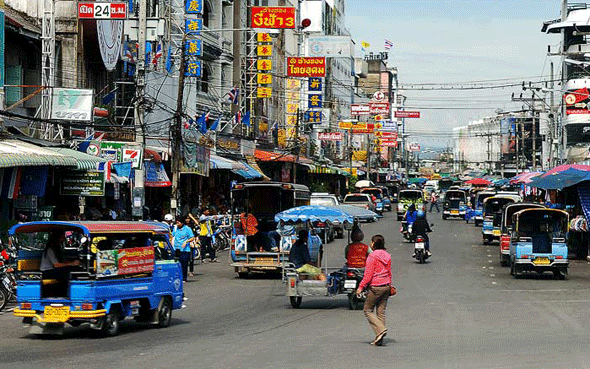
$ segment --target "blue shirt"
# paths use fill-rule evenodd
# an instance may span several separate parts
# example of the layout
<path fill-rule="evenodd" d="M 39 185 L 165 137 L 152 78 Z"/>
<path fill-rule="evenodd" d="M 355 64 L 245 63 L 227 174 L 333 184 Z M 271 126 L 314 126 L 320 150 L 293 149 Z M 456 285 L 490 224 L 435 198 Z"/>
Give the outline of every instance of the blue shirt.
<path fill-rule="evenodd" d="M 194 237 L 194 234 L 190 227 L 185 225 L 181 228 L 177 228 L 173 231 L 172 235 L 174 240 L 174 249 L 180 249 L 181 252 L 190 252 L 190 244 L 188 243 L 185 244 L 186 241 Z"/>
<path fill-rule="evenodd" d="M 409 224 L 413 224 L 415 221 L 417 217 L 417 211 L 413 211 L 413 212 L 408 211 L 406 214 L 406 220 L 408 223 Z"/>

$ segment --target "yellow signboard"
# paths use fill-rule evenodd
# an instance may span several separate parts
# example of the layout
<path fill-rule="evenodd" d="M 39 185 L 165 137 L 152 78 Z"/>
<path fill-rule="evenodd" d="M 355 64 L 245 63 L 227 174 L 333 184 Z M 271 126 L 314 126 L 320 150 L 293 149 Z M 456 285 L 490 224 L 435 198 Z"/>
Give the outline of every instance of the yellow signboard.
<path fill-rule="evenodd" d="M 359 161 L 366 161 L 367 156 L 366 151 L 353 151 L 352 160 Z"/>
<path fill-rule="evenodd" d="M 272 96 L 272 88 L 268 87 L 258 87 L 257 90 L 257 97 L 260 98 L 267 98 Z"/>
<path fill-rule="evenodd" d="M 353 123 L 351 122 L 339 122 L 339 129 L 351 129 L 353 125 Z"/>
<path fill-rule="evenodd" d="M 285 129 L 279 129 L 278 132 L 277 137 L 278 135 L 278 146 L 284 148 L 286 145 L 286 134 Z"/>
<path fill-rule="evenodd" d="M 268 59 L 259 59 L 261 60 L 257 60 L 257 69 L 260 70 L 266 71 L 268 70 L 272 70 L 272 60 Z"/>
<path fill-rule="evenodd" d="M 286 95 L 286 99 L 291 102 L 297 102 L 300 100 L 299 93 L 297 92 L 287 92 Z"/>
<path fill-rule="evenodd" d="M 285 86 L 287 90 L 295 90 L 300 89 L 301 85 L 301 81 L 297 79 L 292 78 L 288 78 L 286 81 L 286 86 Z"/>
<path fill-rule="evenodd" d="M 286 118 L 286 125 L 287 127 L 294 126 L 297 124 L 297 116 L 295 115 L 287 115 Z"/>
<path fill-rule="evenodd" d="M 257 80 L 258 84 L 271 84 L 272 82 L 272 76 L 271 74 L 263 73 L 258 73 L 257 76 Z"/>
<path fill-rule="evenodd" d="M 272 42 L 272 39 L 269 33 L 257 33 L 257 41 L 260 42 Z"/>
<path fill-rule="evenodd" d="M 297 114 L 298 107 L 299 105 L 295 103 L 288 103 L 286 109 L 287 114 Z"/>
<path fill-rule="evenodd" d="M 260 56 L 272 56 L 272 45 L 258 45 L 257 48 L 257 55 Z"/>

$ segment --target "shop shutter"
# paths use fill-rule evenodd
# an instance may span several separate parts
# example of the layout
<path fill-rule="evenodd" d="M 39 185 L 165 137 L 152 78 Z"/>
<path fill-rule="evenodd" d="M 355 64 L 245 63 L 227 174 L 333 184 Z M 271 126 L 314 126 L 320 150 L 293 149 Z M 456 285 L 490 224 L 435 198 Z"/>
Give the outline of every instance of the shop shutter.
<path fill-rule="evenodd" d="M 585 182 L 579 183 L 577 187 L 581 206 L 585 217 L 587 221 L 590 219 L 590 182 L 586 181 Z"/>
<path fill-rule="evenodd" d="M 6 76 L 5 80 L 6 85 L 22 85 L 22 66 L 18 65 L 8 65 L 5 70 Z M 18 87 L 5 87 L 6 106 L 10 106 L 22 99 L 22 88 Z"/>

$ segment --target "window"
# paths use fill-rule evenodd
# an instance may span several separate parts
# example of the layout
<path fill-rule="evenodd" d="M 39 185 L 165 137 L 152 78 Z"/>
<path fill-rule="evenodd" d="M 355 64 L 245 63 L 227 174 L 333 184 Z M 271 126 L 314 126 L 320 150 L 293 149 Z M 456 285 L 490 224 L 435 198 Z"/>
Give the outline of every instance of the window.
<path fill-rule="evenodd" d="M 202 16 L 203 20 L 203 26 L 208 28 L 210 23 L 211 9 L 208 1 L 204 1 L 203 12 Z"/>
<path fill-rule="evenodd" d="M 210 75 L 209 68 L 204 64 L 203 64 L 200 84 L 200 88 L 201 92 L 206 93 L 208 93 L 209 86 L 210 80 Z"/>

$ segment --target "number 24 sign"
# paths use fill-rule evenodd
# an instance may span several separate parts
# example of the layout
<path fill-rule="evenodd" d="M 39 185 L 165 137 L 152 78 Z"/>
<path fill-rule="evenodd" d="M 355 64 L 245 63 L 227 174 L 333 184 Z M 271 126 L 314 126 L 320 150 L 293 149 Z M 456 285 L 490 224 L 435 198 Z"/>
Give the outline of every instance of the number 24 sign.
<path fill-rule="evenodd" d="M 86 2 L 78 4 L 78 17 L 84 19 L 127 19 L 127 3 L 119 3 L 97 2 Z"/>

